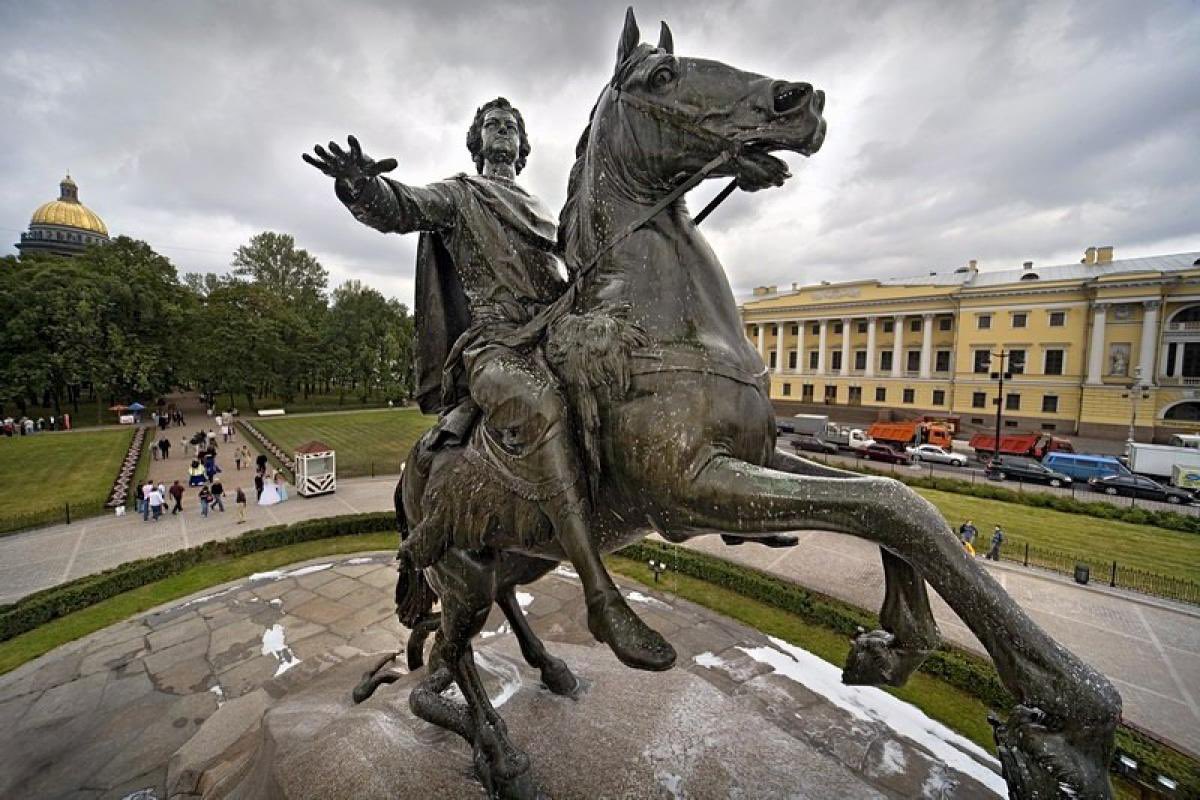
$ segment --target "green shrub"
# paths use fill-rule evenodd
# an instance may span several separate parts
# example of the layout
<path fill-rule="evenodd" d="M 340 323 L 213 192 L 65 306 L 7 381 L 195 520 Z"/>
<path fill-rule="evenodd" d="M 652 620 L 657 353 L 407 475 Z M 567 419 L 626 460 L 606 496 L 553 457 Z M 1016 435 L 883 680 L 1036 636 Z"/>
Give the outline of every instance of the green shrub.
<path fill-rule="evenodd" d="M 175 574 L 202 562 L 237 556 L 290 544 L 332 537 L 371 533 L 394 528 L 395 520 L 393 513 L 379 512 L 324 518 L 250 531 L 236 538 L 209 542 L 199 546 L 126 563 L 114 568 L 31 594 L 12 604 L 0 606 L 0 641 L 5 641 L 48 622 L 122 593 Z"/>

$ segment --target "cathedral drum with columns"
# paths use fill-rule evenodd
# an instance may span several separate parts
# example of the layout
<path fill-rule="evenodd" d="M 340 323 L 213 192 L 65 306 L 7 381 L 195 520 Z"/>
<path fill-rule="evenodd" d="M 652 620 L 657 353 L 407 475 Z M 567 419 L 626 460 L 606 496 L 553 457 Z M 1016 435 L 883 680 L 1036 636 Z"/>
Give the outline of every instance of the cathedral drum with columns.
<path fill-rule="evenodd" d="M 1112 247 L 1089 247 L 1079 263 L 1042 267 L 1026 262 L 1021 267 L 982 272 L 976 264 L 917 277 L 758 288 L 740 304 L 746 335 L 756 344 L 771 374 L 771 397 L 779 414 L 823 413 L 848 423 L 924 416 L 954 418 L 966 433 L 993 430 L 998 386 L 991 354 L 1004 352 L 1013 378 L 1004 382 L 1004 429 L 1124 439 L 1134 424 L 1138 441 L 1165 441 L 1172 433 L 1200 433 L 1200 252 L 1115 260 Z"/>
<path fill-rule="evenodd" d="M 22 255 L 42 253 L 64 256 L 73 256 L 82 253 L 88 245 L 107 244 L 110 240 L 107 227 L 100 217 L 80 202 L 77 183 L 68 174 L 60 183 L 60 197 L 43 204 L 33 213 L 28 231 L 21 234 L 20 242 L 15 245 Z"/>

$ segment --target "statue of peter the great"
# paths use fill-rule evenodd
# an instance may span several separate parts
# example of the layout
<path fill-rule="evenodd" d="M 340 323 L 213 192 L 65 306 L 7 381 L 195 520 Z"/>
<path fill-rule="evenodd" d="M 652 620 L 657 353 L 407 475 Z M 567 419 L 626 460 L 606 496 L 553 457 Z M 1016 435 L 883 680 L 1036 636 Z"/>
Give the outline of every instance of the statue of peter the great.
<path fill-rule="evenodd" d="M 631 610 L 604 568 L 588 530 L 589 496 L 568 413 L 558 382 L 536 350 L 518 350 L 500 343 L 555 300 L 565 288 L 555 251 L 557 227 L 553 214 L 514 181 L 531 151 L 521 115 L 505 98 L 497 98 L 479 108 L 468 132 L 467 145 L 479 175 L 462 174 L 421 188 L 380 176 L 396 167 L 395 159 L 374 161 L 363 154 L 357 140 L 350 136 L 348 152 L 332 142 L 304 159 L 335 180 L 336 195 L 359 221 L 385 233 L 421 232 L 417 264 L 418 400 L 423 411 L 440 414 L 436 438 L 459 444 L 467 432 L 462 422 L 476 405 L 482 417 L 472 445 L 498 479 L 538 506 L 550 522 L 561 547 L 580 575 L 587 601 L 589 630 L 627 666 L 655 670 L 671 667 L 676 656 L 671 646 Z M 417 541 L 415 530 L 405 554 L 418 568 L 432 565 L 443 550 Z M 452 527 L 453 508 L 436 511 L 442 522 Z"/>

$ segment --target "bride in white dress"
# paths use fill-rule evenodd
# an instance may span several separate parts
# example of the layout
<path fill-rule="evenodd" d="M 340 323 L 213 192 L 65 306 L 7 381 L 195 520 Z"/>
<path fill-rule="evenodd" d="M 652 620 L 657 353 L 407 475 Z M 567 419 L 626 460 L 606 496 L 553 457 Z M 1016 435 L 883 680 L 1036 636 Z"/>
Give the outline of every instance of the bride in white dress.
<path fill-rule="evenodd" d="M 274 482 L 269 480 L 264 482 L 263 490 L 258 500 L 258 506 L 268 506 L 277 504 L 281 502 L 281 498 L 278 490 Z"/>

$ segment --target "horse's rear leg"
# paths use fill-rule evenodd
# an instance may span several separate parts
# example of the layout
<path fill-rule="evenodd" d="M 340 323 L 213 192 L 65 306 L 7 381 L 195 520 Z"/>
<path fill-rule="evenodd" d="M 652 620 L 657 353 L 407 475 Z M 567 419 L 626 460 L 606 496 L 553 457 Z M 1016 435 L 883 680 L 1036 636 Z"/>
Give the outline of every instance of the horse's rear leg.
<path fill-rule="evenodd" d="M 848 533 L 872 540 L 918 569 L 989 651 L 1003 683 L 1019 702 L 1007 725 L 997 726 L 997 740 L 1010 788 L 1017 797 L 1058 796 L 1060 782 L 1068 785 L 1081 797 L 1111 797 L 1107 769 L 1121 708 L 1120 697 L 1106 678 L 1056 642 L 1029 618 L 985 570 L 968 557 L 937 509 L 899 481 L 875 477 L 831 478 L 795 476 L 722 456 L 708 463 L 692 483 L 690 496 L 683 503 L 681 524 L 749 534 L 810 528 Z"/>
<path fill-rule="evenodd" d="M 516 599 L 514 589 L 509 587 L 498 592 L 496 602 L 506 617 L 516 637 L 523 656 L 529 665 L 539 670 L 543 682 L 550 691 L 556 694 L 566 696 L 575 696 L 579 690 L 580 684 L 565 662 L 549 653 L 542 642 L 532 630 Z"/>
<path fill-rule="evenodd" d="M 855 635 L 843 674 L 843 681 L 848 684 L 902 686 L 939 644 L 940 634 L 932 614 L 924 580 L 909 563 L 881 547 L 885 584 L 885 597 L 879 614 L 881 629 Z M 776 449 L 771 465 L 775 469 L 795 475 L 847 479 L 860 477 L 858 473 L 832 468 Z"/>

